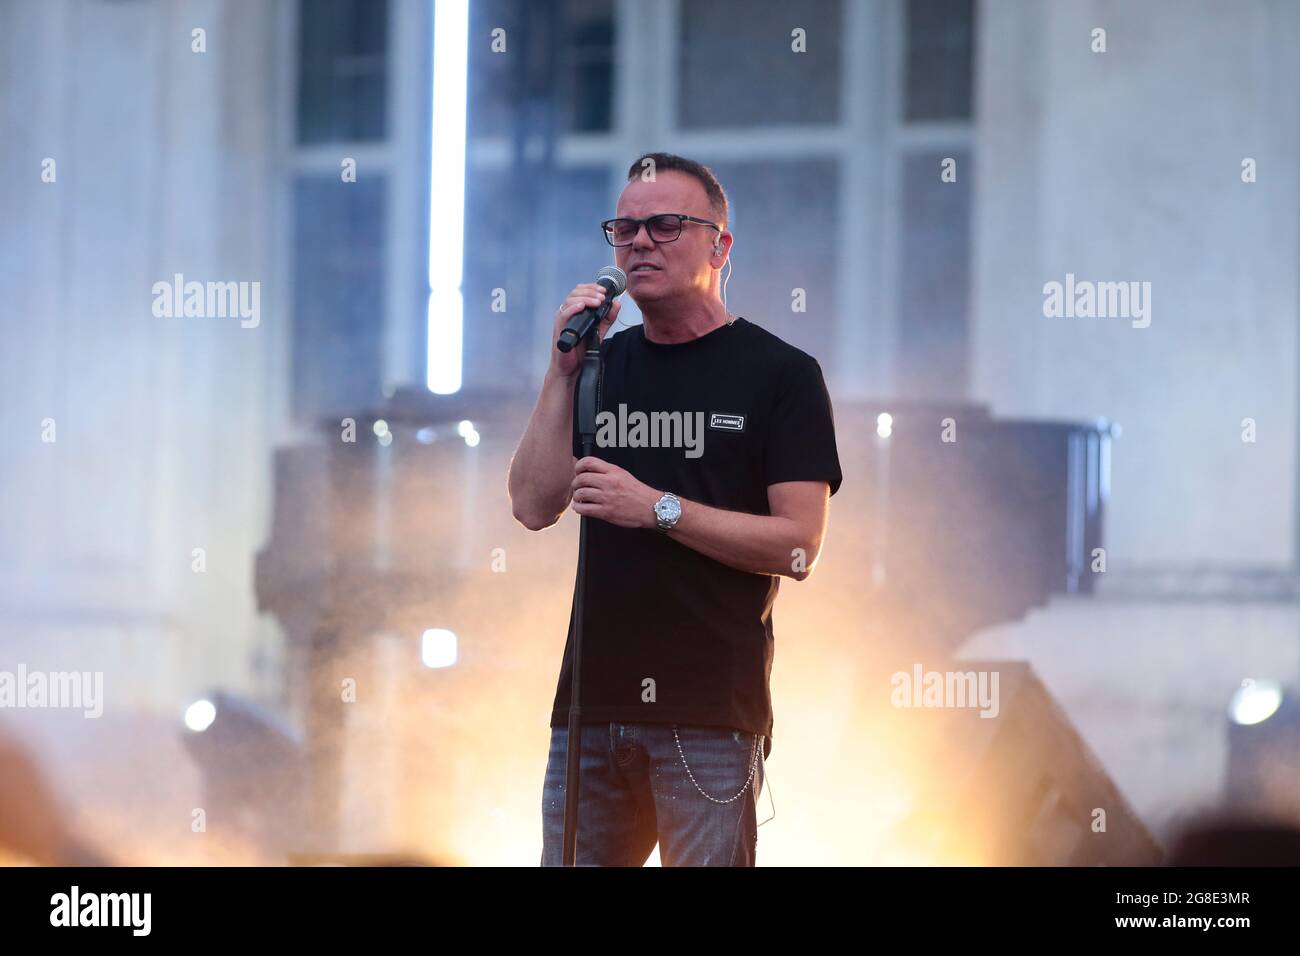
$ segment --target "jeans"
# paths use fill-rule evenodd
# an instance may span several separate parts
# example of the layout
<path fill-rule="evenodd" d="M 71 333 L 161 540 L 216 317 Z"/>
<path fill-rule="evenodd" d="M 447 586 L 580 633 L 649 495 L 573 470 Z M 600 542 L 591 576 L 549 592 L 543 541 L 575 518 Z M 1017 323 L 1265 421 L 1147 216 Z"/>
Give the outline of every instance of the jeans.
<path fill-rule="evenodd" d="M 754 866 L 757 840 L 757 803 L 764 781 L 763 737 L 721 727 L 638 723 L 583 724 L 576 863 L 581 866 L 643 866 L 658 841 L 662 866 Z M 543 837 L 542 866 L 562 866 L 568 727 L 553 727 L 543 792 Z"/>

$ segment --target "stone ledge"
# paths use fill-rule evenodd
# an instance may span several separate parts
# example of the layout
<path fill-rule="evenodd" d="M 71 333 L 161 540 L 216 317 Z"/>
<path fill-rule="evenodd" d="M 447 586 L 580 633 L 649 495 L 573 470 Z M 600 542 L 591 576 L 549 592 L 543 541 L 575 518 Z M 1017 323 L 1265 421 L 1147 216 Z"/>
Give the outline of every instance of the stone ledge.
<path fill-rule="evenodd" d="M 1300 574 L 1296 570 L 1268 568 L 1248 569 L 1207 566 L 1203 567 L 1158 567 L 1111 570 L 1097 576 L 1095 599 L 1108 600 L 1176 601 L 1212 601 L 1293 602 L 1300 601 Z"/>

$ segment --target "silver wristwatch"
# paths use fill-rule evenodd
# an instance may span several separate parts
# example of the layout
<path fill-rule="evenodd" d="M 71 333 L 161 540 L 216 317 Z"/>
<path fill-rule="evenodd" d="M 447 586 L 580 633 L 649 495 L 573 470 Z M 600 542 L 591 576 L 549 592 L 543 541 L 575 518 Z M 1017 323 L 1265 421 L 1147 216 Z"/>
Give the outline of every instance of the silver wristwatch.
<path fill-rule="evenodd" d="M 675 526 L 681 515 L 681 508 L 680 501 L 677 496 L 671 493 L 664 493 L 654 506 L 658 530 L 667 532 Z"/>

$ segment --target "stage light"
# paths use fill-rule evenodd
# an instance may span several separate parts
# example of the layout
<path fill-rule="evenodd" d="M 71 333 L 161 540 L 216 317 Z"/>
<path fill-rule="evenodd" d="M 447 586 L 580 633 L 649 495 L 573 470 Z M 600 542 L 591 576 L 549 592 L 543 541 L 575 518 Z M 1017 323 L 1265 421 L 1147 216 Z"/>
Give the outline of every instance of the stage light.
<path fill-rule="evenodd" d="M 481 437 L 471 421 L 467 420 L 461 420 L 458 424 L 457 431 L 469 447 L 476 447 L 479 443 Z"/>
<path fill-rule="evenodd" d="M 877 417 L 877 426 L 876 424 L 877 435 L 882 438 L 889 438 L 892 433 L 893 418 L 891 414 L 886 412 L 882 412 Z"/>
<path fill-rule="evenodd" d="M 1258 681 L 1247 679 L 1233 695 L 1229 708 L 1229 715 L 1234 723 L 1244 726 L 1259 724 L 1275 714 L 1281 706 L 1283 698 L 1282 688 L 1277 683 L 1270 681 Z"/>
<path fill-rule="evenodd" d="M 452 394 L 460 389 L 462 382 L 464 220 L 468 18 L 468 0 L 438 0 L 435 4 L 434 32 L 428 276 L 430 289 L 427 308 L 427 388 L 438 394 Z"/>
<path fill-rule="evenodd" d="M 1283 819 L 1300 820 L 1300 700 L 1292 687 L 1285 688 L 1274 680 L 1242 679 L 1228 706 L 1227 739 L 1228 757 L 1224 781 L 1224 803 L 1233 813 L 1256 814 Z"/>
<path fill-rule="evenodd" d="M 378 442 L 381 446 L 386 447 L 392 444 L 393 437 L 391 432 L 386 432 L 378 437 Z"/>
<path fill-rule="evenodd" d="M 201 699 L 189 705 L 184 713 L 184 723 L 189 730 L 197 733 L 207 730 L 216 718 L 216 708 L 210 700 Z"/>
<path fill-rule="evenodd" d="M 389 429 L 386 421 L 382 419 L 379 419 L 374 422 L 373 429 L 375 436 L 382 436 L 388 433 Z"/>
<path fill-rule="evenodd" d="M 298 733 L 283 717 L 257 704 L 216 689 L 205 698 L 190 705 L 186 712 L 186 724 L 193 733 L 183 733 L 183 746 L 203 775 L 202 806 L 207 809 L 211 823 L 238 840 L 246 840 L 277 855 L 300 842 L 306 819 L 305 751 Z"/>
<path fill-rule="evenodd" d="M 431 426 L 426 426 L 419 429 L 416 434 L 417 441 L 422 444 L 429 445 L 433 443 L 436 439 L 436 429 Z"/>
<path fill-rule="evenodd" d="M 457 660 L 457 635 L 448 629 L 434 628 L 424 631 L 422 638 L 422 661 L 425 666 L 432 668 L 442 668 L 454 665 Z"/>

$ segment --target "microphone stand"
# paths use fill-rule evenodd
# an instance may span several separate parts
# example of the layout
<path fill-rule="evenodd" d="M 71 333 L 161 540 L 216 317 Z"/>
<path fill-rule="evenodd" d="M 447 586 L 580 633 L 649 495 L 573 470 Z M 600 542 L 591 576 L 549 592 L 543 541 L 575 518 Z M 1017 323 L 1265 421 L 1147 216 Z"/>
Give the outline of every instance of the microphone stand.
<path fill-rule="evenodd" d="M 569 709 L 563 847 L 563 866 L 576 866 L 577 838 L 577 816 L 580 782 L 581 724 L 580 686 L 585 585 L 585 573 L 588 539 L 588 516 L 580 515 L 577 569 L 570 637 L 571 693 Z M 593 454 L 597 429 L 596 418 L 601 404 L 601 383 L 603 371 L 599 322 L 594 322 L 585 337 L 586 347 L 574 392 L 574 417 L 580 439 L 583 458 Z"/>

